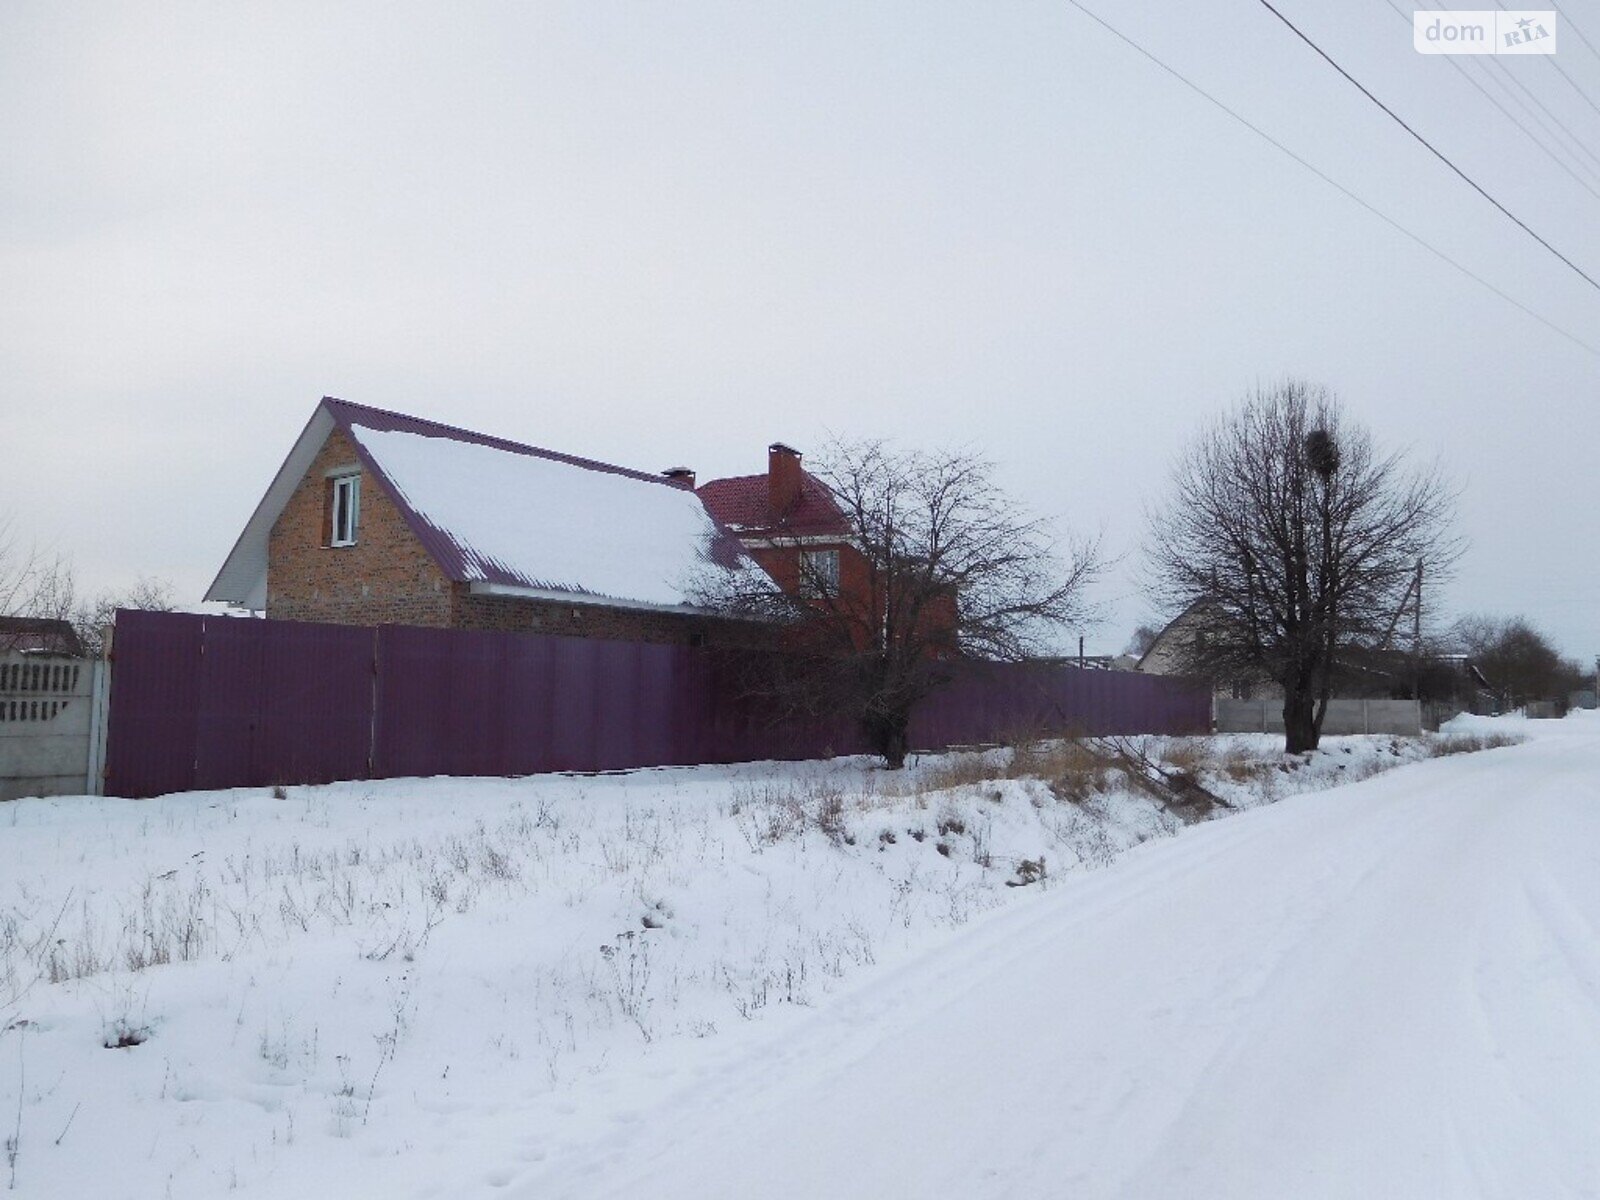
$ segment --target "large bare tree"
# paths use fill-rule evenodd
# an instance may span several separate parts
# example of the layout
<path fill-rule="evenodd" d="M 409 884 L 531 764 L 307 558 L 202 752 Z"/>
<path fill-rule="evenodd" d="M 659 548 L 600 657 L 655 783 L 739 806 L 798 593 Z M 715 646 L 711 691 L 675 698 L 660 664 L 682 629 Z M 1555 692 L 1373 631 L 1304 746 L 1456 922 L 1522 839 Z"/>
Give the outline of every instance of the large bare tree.
<path fill-rule="evenodd" d="M 1097 540 L 1058 544 L 1046 522 L 1028 514 L 993 482 L 993 466 L 970 452 L 907 452 L 880 442 L 834 443 L 811 473 L 828 489 L 848 531 L 838 560 L 805 552 L 817 539 L 775 534 L 770 545 L 797 565 L 798 576 L 785 588 L 749 579 L 710 599 L 724 611 L 773 618 L 784 652 L 745 685 L 765 692 L 769 711 L 798 718 L 824 713 L 850 713 L 890 769 L 904 765 L 911 717 L 921 701 L 951 680 L 958 661 L 1017 660 L 1050 648 L 1051 633 L 1089 618 L 1086 588 L 1102 567 Z"/>
<path fill-rule="evenodd" d="M 1436 468 L 1411 466 L 1403 452 L 1380 452 L 1367 430 L 1345 416 L 1336 398 L 1324 388 L 1293 380 L 1256 392 L 1207 427 L 1174 467 L 1169 497 L 1150 513 L 1147 562 L 1152 590 L 1170 611 L 1193 609 L 1200 635 L 1180 649 L 1189 670 L 1218 680 L 1272 680 L 1282 688 L 1287 753 L 1316 748 L 1339 660 L 1356 648 L 1385 649 L 1396 635 L 1397 615 L 1417 598 L 1419 578 L 1437 581 L 1460 552 L 1449 530 L 1455 495 Z"/>

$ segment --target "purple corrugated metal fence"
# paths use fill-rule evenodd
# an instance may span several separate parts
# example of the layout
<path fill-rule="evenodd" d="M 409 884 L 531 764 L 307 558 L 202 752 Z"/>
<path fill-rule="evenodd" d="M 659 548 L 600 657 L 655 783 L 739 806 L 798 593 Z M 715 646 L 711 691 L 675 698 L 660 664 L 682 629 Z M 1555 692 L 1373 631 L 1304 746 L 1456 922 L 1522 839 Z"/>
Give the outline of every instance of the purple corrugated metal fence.
<path fill-rule="evenodd" d="M 114 642 L 107 753 L 106 794 L 140 798 L 179 790 L 429 775 L 504 775 L 817 756 L 863 749 L 851 723 L 775 726 L 720 681 L 717 660 L 705 651 L 680 646 L 535 635 L 387 626 L 372 628 L 163 613 L 119 612 Z M 1192 733 L 1209 727 L 1209 693 L 1182 680 L 1034 664 L 999 664 L 971 669 L 927 702 L 913 723 L 912 743 L 920 748 L 993 741 L 1037 731 Z"/>

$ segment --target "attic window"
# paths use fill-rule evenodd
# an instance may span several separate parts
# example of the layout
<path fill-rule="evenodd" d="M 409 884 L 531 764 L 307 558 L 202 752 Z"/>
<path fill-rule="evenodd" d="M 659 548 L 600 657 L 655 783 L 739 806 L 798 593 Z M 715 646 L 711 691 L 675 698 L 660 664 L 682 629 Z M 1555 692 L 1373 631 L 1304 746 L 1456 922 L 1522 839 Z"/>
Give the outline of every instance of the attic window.
<path fill-rule="evenodd" d="M 806 550 L 802 552 L 800 584 L 802 594 L 809 596 L 833 596 L 839 593 L 839 551 L 835 549 L 821 550 Z"/>
<path fill-rule="evenodd" d="M 331 479 L 330 500 L 330 545 L 334 547 L 346 547 L 356 545 L 359 518 L 360 484 L 359 473 Z"/>

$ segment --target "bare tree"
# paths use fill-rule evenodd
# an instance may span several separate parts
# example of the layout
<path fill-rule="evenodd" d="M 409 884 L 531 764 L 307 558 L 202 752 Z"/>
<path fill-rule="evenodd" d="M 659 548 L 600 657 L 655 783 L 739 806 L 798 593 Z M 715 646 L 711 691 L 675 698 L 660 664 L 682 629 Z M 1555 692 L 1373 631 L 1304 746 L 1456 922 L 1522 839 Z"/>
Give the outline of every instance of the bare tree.
<path fill-rule="evenodd" d="M 1282 687 L 1287 753 L 1316 748 L 1340 656 L 1355 648 L 1388 649 L 1397 633 L 1397 617 L 1408 602 L 1418 603 L 1416 627 L 1421 627 L 1418 579 L 1438 580 L 1459 554 L 1460 544 L 1448 533 L 1455 495 L 1435 468 L 1412 469 L 1402 453 L 1380 453 L 1367 430 L 1345 418 L 1335 397 L 1324 389 L 1293 380 L 1257 392 L 1210 426 L 1174 467 L 1170 497 L 1150 514 L 1147 562 L 1153 592 L 1173 611 L 1195 607 L 1204 633 L 1184 649 L 1188 670 L 1222 680 L 1272 680 Z"/>
<path fill-rule="evenodd" d="M 41 592 L 49 588 L 53 579 L 65 569 L 63 560 L 46 556 L 35 547 L 23 547 L 16 536 L 12 519 L 8 516 L 0 516 L 0 616 L 28 616 L 39 615 L 36 610 Z"/>
<path fill-rule="evenodd" d="M 10 519 L 0 519 L 0 615 L 62 620 L 72 625 L 87 653 L 98 654 L 102 646 L 104 628 L 112 622 L 118 608 L 169 611 L 174 607 L 172 585 L 166 580 L 141 575 L 133 586 L 119 591 L 105 591 L 91 598 L 79 595 L 75 572 L 70 560 L 60 555 L 50 556 L 32 548 L 23 551 L 12 533 Z"/>
<path fill-rule="evenodd" d="M 1517 707 L 1536 700 L 1555 700 L 1564 705 L 1569 694 L 1581 685 L 1583 672 L 1578 663 L 1563 659 L 1558 651 L 1542 633 L 1523 617 L 1501 618 L 1483 615 L 1470 615 L 1458 619 L 1453 629 L 1456 639 L 1505 705 Z"/>
<path fill-rule="evenodd" d="M 709 601 L 723 611 L 777 619 L 783 650 L 751 686 L 765 692 L 771 711 L 790 717 L 846 712 L 857 718 L 871 746 L 892 769 L 905 764 L 911 716 L 922 701 L 953 678 L 952 665 L 961 660 L 1017 660 L 1047 649 L 1051 632 L 1089 617 L 1084 591 L 1102 567 L 1097 541 L 1078 541 L 1060 550 L 1044 521 L 1027 515 L 992 482 L 992 465 L 968 452 L 903 452 L 880 442 L 835 443 L 824 452 L 814 475 L 829 491 L 847 530 L 836 557 L 814 552 L 815 538 L 774 536 L 772 550 L 795 570 L 781 585 L 724 575 L 736 586 Z"/>

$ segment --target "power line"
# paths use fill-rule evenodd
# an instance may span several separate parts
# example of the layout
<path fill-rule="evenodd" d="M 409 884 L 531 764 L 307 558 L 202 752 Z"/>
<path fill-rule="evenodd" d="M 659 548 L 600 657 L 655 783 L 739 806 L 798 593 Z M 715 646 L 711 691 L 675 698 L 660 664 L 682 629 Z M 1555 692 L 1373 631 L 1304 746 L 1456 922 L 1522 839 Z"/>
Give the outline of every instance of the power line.
<path fill-rule="evenodd" d="M 1535 92 L 1495 55 L 1488 57 L 1484 65 L 1486 71 L 1498 71 L 1497 82 L 1531 113 L 1528 104 L 1511 91 L 1509 84 L 1513 85 L 1553 124 L 1559 129 L 1574 146 L 1596 164 L 1600 166 L 1600 156 L 1590 149 L 1576 133 L 1542 101 Z"/>
<path fill-rule="evenodd" d="M 1443 262 L 1558 335 L 1600 359 L 1600 348 L 1590 344 L 1525 305 L 1421 237 L 1340 183 L 1111 24 L 1077 0 L 1067 2 L 1150 62 L 1271 145 L 1340 193 Z"/>
<path fill-rule="evenodd" d="M 1482 65 L 1485 73 L 1515 102 L 1560 144 L 1562 136 L 1583 155 L 1595 164 L 1600 165 L 1600 157 L 1590 150 L 1575 133 L 1540 100 L 1538 96 L 1503 63 L 1498 61 L 1498 56 L 1491 56 Z M 1595 170 L 1587 163 L 1581 163 L 1586 170 Z"/>
<path fill-rule="evenodd" d="M 1553 0 L 1549 0 L 1551 7 L 1559 14 L 1562 24 L 1571 30 L 1600 62 L 1600 52 L 1582 31 L 1560 7 Z"/>
<path fill-rule="evenodd" d="M 1543 140 L 1539 134 L 1532 130 L 1458 62 L 1455 55 L 1443 55 L 1443 59 L 1468 83 L 1515 125 L 1525 137 L 1580 186 L 1600 200 L 1600 192 L 1581 176 Z M 1391 10 L 1410 27 L 1412 21 L 1394 0 L 1385 0 Z M 1580 162 L 1580 166 L 1593 173 L 1593 169 Z"/>
<path fill-rule="evenodd" d="M 1562 120 L 1496 56 L 1490 56 L 1487 62 L 1480 63 L 1489 78 L 1539 126 L 1561 150 L 1570 154 L 1571 150 L 1562 140 L 1563 136 L 1588 162 L 1575 155 L 1574 160 L 1581 169 L 1600 178 L 1600 155 L 1596 155 L 1568 125 Z M 1455 56 L 1445 56 L 1447 61 L 1480 90 L 1484 90 Z M 1405 19 L 1393 0 L 1386 1 Z M 1422 11 L 1436 11 L 1423 4 Z"/>
<path fill-rule="evenodd" d="M 1600 115 L 1600 105 L 1559 65 L 1554 54 L 1542 56 L 1571 86 L 1591 109 Z"/>
<path fill-rule="evenodd" d="M 1542 56 L 1578 94 L 1591 109 L 1600 115 L 1600 107 L 1576 81 L 1558 63 L 1554 54 L 1548 54 Z M 1497 7 L 1502 11 L 1508 11 L 1501 0 L 1496 0 Z M 1588 40 L 1584 38 L 1585 44 Z"/>
<path fill-rule="evenodd" d="M 1588 163 L 1579 163 L 1586 170 L 1596 174 L 1595 167 L 1600 167 L 1600 157 L 1513 72 L 1496 56 L 1490 56 L 1481 65 L 1488 76 L 1560 146 L 1562 136 L 1595 166 L 1591 167 Z M 1440 11 L 1428 7 L 1422 0 L 1416 0 L 1424 11 Z M 1466 74 L 1465 69 L 1459 67 L 1453 56 L 1448 59 Z"/>
<path fill-rule="evenodd" d="M 1504 206 L 1350 74 L 1304 33 L 1268 0 L 1257 0 L 1342 76 L 1485 199 L 1578 275 L 1594 289 L 1600 292 L 1600 283 Z"/>

